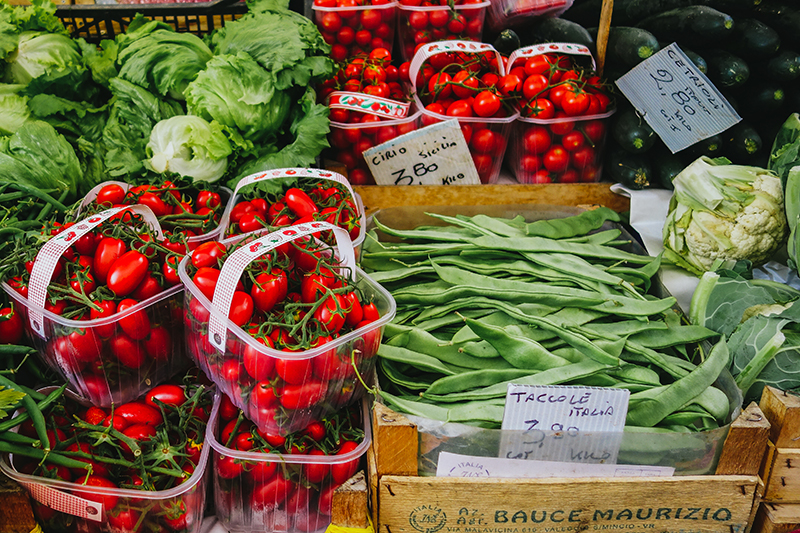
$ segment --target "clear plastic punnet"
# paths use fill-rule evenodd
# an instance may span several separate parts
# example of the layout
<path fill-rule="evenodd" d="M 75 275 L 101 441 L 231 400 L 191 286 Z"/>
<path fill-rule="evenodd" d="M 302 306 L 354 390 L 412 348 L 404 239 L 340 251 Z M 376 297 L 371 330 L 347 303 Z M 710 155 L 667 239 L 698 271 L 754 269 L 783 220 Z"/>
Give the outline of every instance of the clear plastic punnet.
<path fill-rule="evenodd" d="M 132 189 L 134 185 L 125 182 L 117 181 L 106 181 L 97 185 L 90 190 L 82 200 L 76 212 L 76 216 L 80 216 L 80 213 L 97 198 L 99 192 L 105 187 L 109 185 L 116 185 L 122 188 L 126 193 Z M 187 237 L 186 242 L 189 250 L 193 249 L 200 244 L 209 240 L 220 240 L 222 233 L 222 227 L 220 223 L 212 228 L 204 231 L 200 229 Z M 231 196 L 231 190 L 225 187 L 221 187 L 218 192 L 220 205 L 224 208 L 227 204 Z M 192 191 L 193 195 L 192 199 L 186 207 L 193 209 L 199 209 L 196 203 L 197 198 L 200 191 Z M 223 209 L 217 208 L 216 218 L 218 222 Z M 166 215 L 170 219 L 175 220 L 175 213 Z M 164 227 L 165 231 L 172 222 L 168 222 Z"/>
<path fill-rule="evenodd" d="M 360 195 L 353 191 L 348 179 L 334 171 L 308 168 L 282 168 L 252 174 L 241 179 L 234 190 L 222 216 L 220 223 L 222 230 L 221 237 L 225 238 L 261 230 L 268 226 L 274 228 L 297 223 L 300 216 L 292 211 L 286 200 L 285 193 L 290 188 L 300 188 L 314 199 L 317 193 L 314 189 L 326 190 L 330 187 L 339 188 L 344 195 L 339 194 L 334 198 L 320 199 L 320 203 L 324 202 L 331 205 L 323 208 L 309 220 L 303 222 L 319 219 L 335 224 L 348 230 L 358 257 L 366 235 L 366 222 L 365 209 Z M 236 206 L 241 202 L 249 202 L 248 197 L 261 201 L 268 213 L 260 213 L 257 207 L 250 209 L 250 215 Z M 280 206 L 275 212 L 276 218 L 288 213 L 286 217 L 270 219 L 270 210 Z M 246 216 L 253 221 L 253 229 L 244 226 Z M 330 194 L 321 191 L 319 195 Z"/>
<path fill-rule="evenodd" d="M 368 2 L 363 5 L 356 5 L 344 7 L 332 7 L 323 5 L 318 1 L 312 4 L 314 21 L 326 42 L 332 46 L 331 56 L 336 62 L 366 54 L 378 48 L 385 48 L 391 53 L 393 48 L 397 14 L 397 2 L 393 1 L 384 3 Z"/>
<path fill-rule="evenodd" d="M 458 40 L 468 40 L 478 42 L 482 41 L 485 18 L 491 2 L 487 0 L 473 3 L 456 2 L 452 5 L 431 6 L 409 5 L 401 0 L 398 6 L 397 24 L 402 61 L 411 61 L 419 46 L 437 41 Z"/>
<path fill-rule="evenodd" d="M 290 533 L 322 532 L 330 524 L 333 491 L 353 475 L 371 442 L 370 413 L 367 402 L 363 400 L 358 425 L 364 429 L 362 440 L 347 447 L 342 446 L 339 452 L 329 454 L 303 453 L 266 453 L 259 451 L 243 451 L 219 442 L 224 430 L 215 418 L 209 426 L 209 443 L 212 449 L 211 469 L 215 487 L 214 492 L 216 517 L 226 530 L 235 533 L 263 531 L 280 531 Z M 308 441 L 301 435 L 296 435 L 297 446 L 305 446 Z M 249 426 L 246 419 L 239 428 Z M 274 441 L 274 437 L 266 435 L 266 439 Z M 257 437 L 249 437 L 249 443 Z"/>
<path fill-rule="evenodd" d="M 31 496 L 33 509 L 38 522 L 49 532 L 60 533 L 74 532 L 117 533 L 121 531 L 173 531 L 183 533 L 199 533 L 204 515 L 208 479 L 207 468 L 211 451 L 209 445 L 203 445 L 196 465 L 190 476 L 181 483 L 169 489 L 152 491 L 85 484 L 75 480 L 70 482 L 21 472 L 19 466 L 25 463 L 24 457 L 7 454 L 0 456 L 0 471 L 26 489 Z M 210 416 L 212 420 L 216 417 L 218 403 L 214 403 Z M 204 441 L 208 442 L 207 430 Z"/>
<path fill-rule="evenodd" d="M 210 299 L 208 289 L 203 290 L 203 279 L 190 273 L 191 254 L 179 264 L 179 274 L 185 286 L 185 315 L 187 352 L 206 374 L 260 429 L 285 435 L 307 426 L 311 422 L 354 402 L 363 397 L 373 373 L 384 326 L 394 317 L 396 305 L 391 295 L 356 266 L 352 244 L 345 230 L 323 221 L 291 226 L 260 236 L 254 234 L 220 241 L 227 249 L 239 246 L 225 258 Z M 337 242 L 330 250 L 340 273 L 351 272 L 354 290 L 375 314 L 374 320 L 364 320 L 326 336 L 321 344 L 319 338 L 309 335 L 308 347 L 298 348 L 293 335 L 301 335 L 308 322 L 322 317 L 329 298 L 336 297 L 331 289 L 327 297 L 305 303 L 283 298 L 279 307 L 247 322 L 245 329 L 231 320 L 235 293 L 247 292 L 239 288 L 250 264 L 281 253 L 279 247 L 289 247 L 297 239 L 332 231 Z M 345 306 L 340 304 L 328 308 L 332 315 L 344 312 Z M 298 271 L 289 273 L 289 277 L 306 275 Z M 293 306 L 287 318 L 287 306 Z"/>
<path fill-rule="evenodd" d="M 184 355 L 182 311 L 183 288 L 179 283 L 159 292 L 109 316 L 85 320 L 64 317 L 53 311 L 47 299 L 49 285 L 60 264 L 61 257 L 77 241 L 104 221 L 129 211 L 141 214 L 159 238 L 163 237 L 157 219 L 150 209 L 140 204 L 109 209 L 80 221 L 47 241 L 40 250 L 31 270 L 26 297 L 4 280 L 2 287 L 22 313 L 25 332 L 43 361 L 73 387 L 76 392 L 96 405 L 105 407 L 134 399 L 150 388 L 168 379 L 189 366 L 191 362 Z"/>

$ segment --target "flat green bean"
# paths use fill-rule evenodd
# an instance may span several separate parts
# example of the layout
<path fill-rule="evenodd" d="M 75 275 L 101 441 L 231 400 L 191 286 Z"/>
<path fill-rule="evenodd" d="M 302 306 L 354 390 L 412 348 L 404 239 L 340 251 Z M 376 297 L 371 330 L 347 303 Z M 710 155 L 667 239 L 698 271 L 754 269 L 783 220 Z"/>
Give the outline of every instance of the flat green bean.
<path fill-rule="evenodd" d="M 584 211 L 576 215 L 568 217 L 539 220 L 527 224 L 525 228 L 527 235 L 546 237 L 552 239 L 562 239 L 586 234 L 601 227 L 606 221 L 619 222 L 620 218 L 618 213 L 606 207 L 601 207 L 596 209 Z"/>
<path fill-rule="evenodd" d="M 471 222 L 480 227 L 496 235 L 507 237 L 522 237 L 526 235 L 525 230 L 524 217 L 518 217 L 512 220 L 492 217 L 483 214 L 479 214 L 471 217 Z"/>
<path fill-rule="evenodd" d="M 383 342 L 379 347 L 377 354 L 379 358 L 413 365 L 420 369 L 445 375 L 453 375 L 459 373 L 450 367 L 437 358 L 424 353 L 417 352 L 403 347 L 394 346 Z"/>
<path fill-rule="evenodd" d="M 640 402 L 629 409 L 626 420 L 628 424 L 638 426 L 652 426 L 657 424 L 665 417 L 679 408 L 689 400 L 698 396 L 716 380 L 729 361 L 729 351 L 726 343 L 723 339 L 713 347 L 709 355 L 695 370 L 664 388 L 653 400 Z"/>
<path fill-rule="evenodd" d="M 499 426 L 502 421 L 504 410 L 504 400 L 482 400 L 462 403 L 452 406 L 448 411 L 447 422 L 464 423 L 468 423 L 478 421 L 488 422 Z"/>
<path fill-rule="evenodd" d="M 570 365 L 569 361 L 551 353 L 534 340 L 521 336 L 512 335 L 502 328 L 490 325 L 477 320 L 467 318 L 466 323 L 475 333 L 492 345 L 499 354 L 514 367 L 522 369 L 535 370 L 546 370 L 552 368 Z"/>
<path fill-rule="evenodd" d="M 413 415 L 431 419 L 446 422 L 449 409 L 421 401 L 417 399 L 413 400 L 393 395 L 385 391 L 381 391 L 380 396 L 383 401 L 391 406 L 397 407 L 399 411 Z"/>
<path fill-rule="evenodd" d="M 695 325 L 680 325 L 680 326 L 637 333 L 631 336 L 629 339 L 645 347 L 653 349 L 661 349 L 680 344 L 696 343 L 719 336 L 719 333 L 703 326 Z"/>
<path fill-rule="evenodd" d="M 512 381 L 515 379 L 530 375 L 530 371 L 514 368 L 512 369 L 490 369 L 476 370 L 450 376 L 445 376 L 438 379 L 432 383 L 425 392 L 428 394 L 447 394 L 494 385 L 498 383 Z"/>
<path fill-rule="evenodd" d="M 430 380 L 426 380 L 421 376 L 413 377 L 403 373 L 398 367 L 399 366 L 390 360 L 379 356 L 378 363 L 383 374 L 393 383 L 410 390 L 427 390 L 435 380 L 437 376 L 429 376 Z"/>
<path fill-rule="evenodd" d="M 510 368 L 509 364 L 501 358 L 493 359 L 484 359 L 472 357 L 460 351 L 459 346 L 439 339 L 428 332 L 414 328 L 408 331 L 387 340 L 386 344 L 394 346 L 400 346 L 417 353 L 426 354 L 446 363 L 460 367 L 472 369 L 501 368 Z"/>
<path fill-rule="evenodd" d="M 471 239 L 467 241 L 476 247 L 517 252 L 564 253 L 585 257 L 615 261 L 620 261 L 643 265 L 651 261 L 653 257 L 623 251 L 612 247 L 583 243 L 567 243 L 556 240 L 539 237 L 529 237 L 525 239 L 515 239 L 492 236 L 484 236 Z"/>
<path fill-rule="evenodd" d="M 456 228 L 444 226 L 432 228 L 405 230 L 401 230 L 389 227 L 380 222 L 379 217 L 376 216 L 372 218 L 375 226 L 385 234 L 390 235 L 404 239 L 421 239 L 427 241 L 444 241 L 449 242 L 469 239 L 478 235 L 485 235 L 485 232 L 479 232 L 467 227 Z M 461 231 L 453 231 L 457 229 Z"/>

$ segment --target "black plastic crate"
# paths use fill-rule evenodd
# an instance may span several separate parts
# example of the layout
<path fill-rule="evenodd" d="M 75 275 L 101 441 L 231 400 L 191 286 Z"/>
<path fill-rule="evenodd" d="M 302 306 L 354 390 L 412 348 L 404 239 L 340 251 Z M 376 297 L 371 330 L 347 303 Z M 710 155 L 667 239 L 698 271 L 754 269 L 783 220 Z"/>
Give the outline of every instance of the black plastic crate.
<path fill-rule="evenodd" d="M 135 4 L 81 4 L 61 5 L 57 7 L 56 14 L 74 38 L 82 38 L 91 43 L 97 43 L 101 40 L 113 38 L 118 34 L 124 32 L 137 13 L 141 14 L 153 20 L 162 21 L 170 25 L 178 32 L 187 32 L 202 36 L 247 12 L 247 4 L 242 0 L 216 0 L 209 2 L 183 3 Z"/>

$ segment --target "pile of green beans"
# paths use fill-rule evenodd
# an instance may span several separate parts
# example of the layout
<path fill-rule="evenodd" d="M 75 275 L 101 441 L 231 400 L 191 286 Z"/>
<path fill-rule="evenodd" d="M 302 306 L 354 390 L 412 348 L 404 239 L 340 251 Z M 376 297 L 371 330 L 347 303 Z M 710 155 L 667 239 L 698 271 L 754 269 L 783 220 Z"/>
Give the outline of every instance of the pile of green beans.
<path fill-rule="evenodd" d="M 528 222 L 523 217 L 451 216 L 427 213 L 440 224 L 400 230 L 383 225 L 379 211 L 363 247 L 361 266 L 391 292 L 397 304 L 396 318 L 386 327 L 378 361 L 381 400 L 398 411 L 436 420 L 464 423 L 487 428 L 500 428 L 507 384 L 597 386 L 629 389 L 631 393 L 626 425 L 631 432 L 641 428 L 685 432 L 712 429 L 726 424 L 733 410 L 727 395 L 713 384 L 728 363 L 727 346 L 713 330 L 688 324 L 672 297 L 659 297 L 657 279 L 662 257 L 650 257 L 621 230 L 619 214 L 603 207 L 571 216 Z"/>

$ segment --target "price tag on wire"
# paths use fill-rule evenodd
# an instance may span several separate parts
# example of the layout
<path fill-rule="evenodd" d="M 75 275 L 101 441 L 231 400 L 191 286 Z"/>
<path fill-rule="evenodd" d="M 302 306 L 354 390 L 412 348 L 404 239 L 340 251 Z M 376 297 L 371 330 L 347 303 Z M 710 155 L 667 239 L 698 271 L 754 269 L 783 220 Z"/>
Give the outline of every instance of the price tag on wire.
<path fill-rule="evenodd" d="M 702 140 L 726 130 L 742 119 L 730 104 L 704 74 L 694 64 L 676 44 L 672 43 L 638 65 L 617 80 L 616 85 L 673 153 L 677 152 Z"/>
<path fill-rule="evenodd" d="M 364 151 L 363 155 L 378 185 L 474 185 L 481 183 L 467 144 L 456 118 L 434 124 L 405 134 Z"/>

